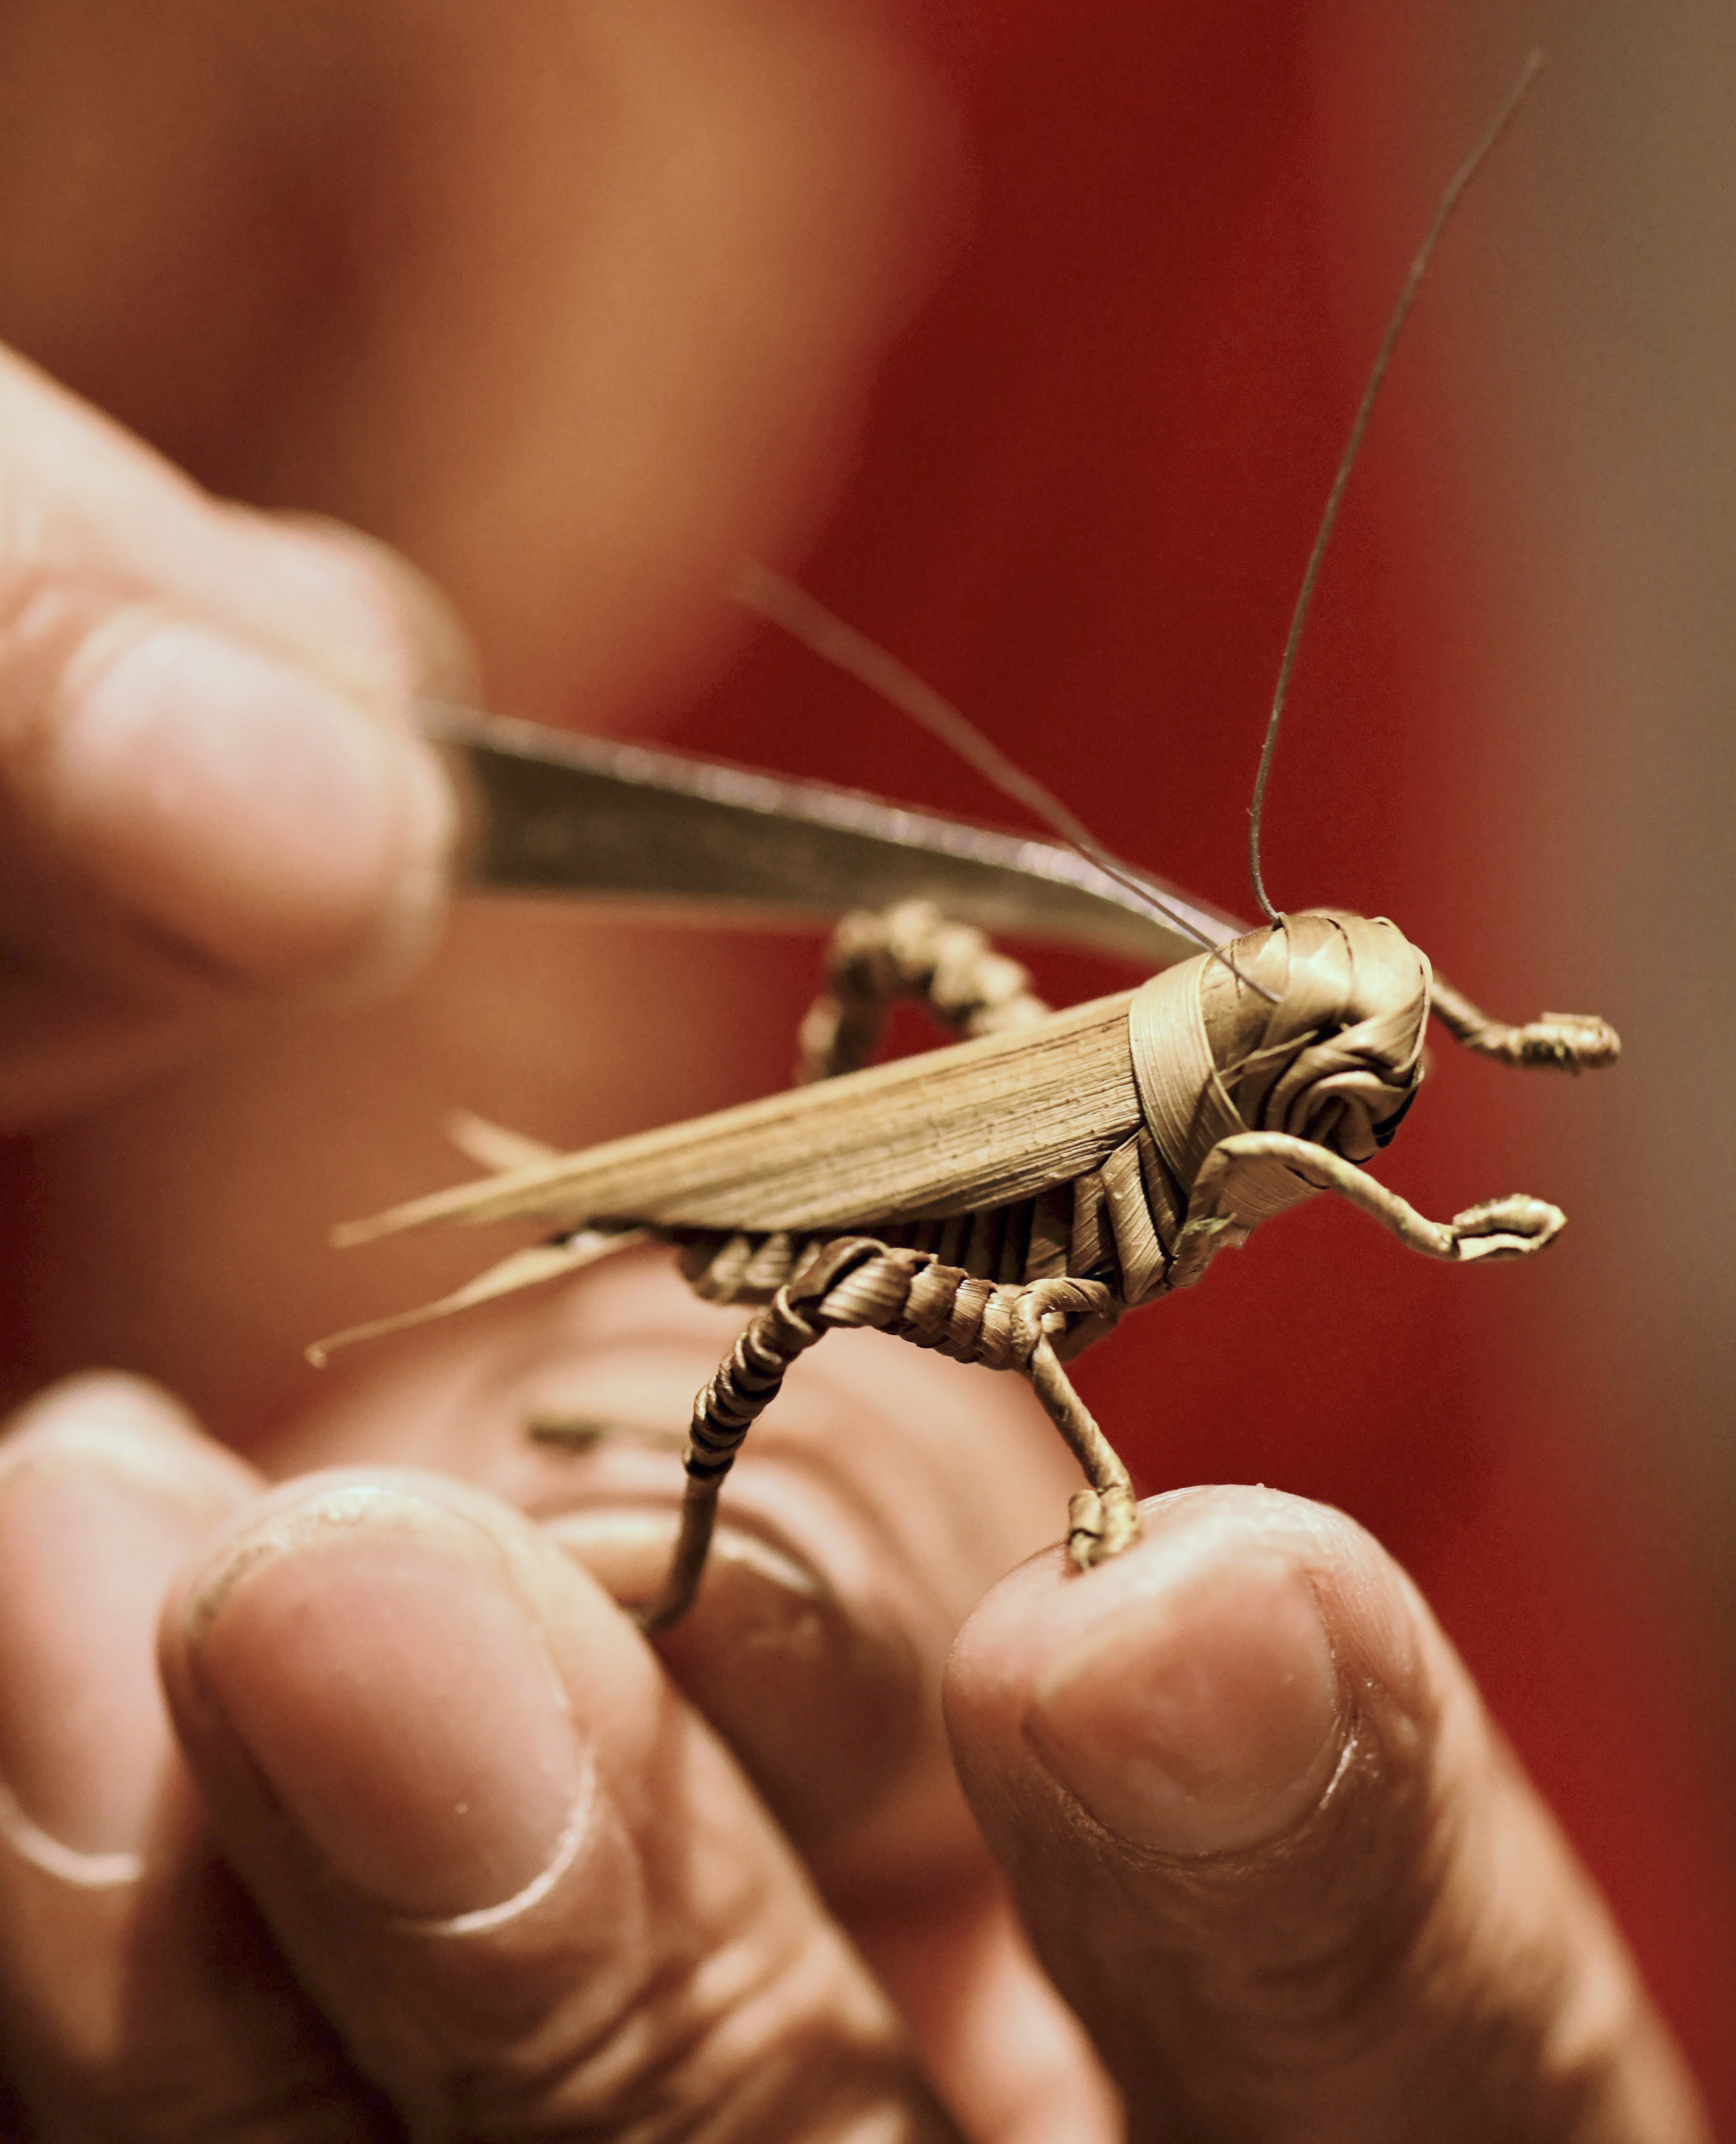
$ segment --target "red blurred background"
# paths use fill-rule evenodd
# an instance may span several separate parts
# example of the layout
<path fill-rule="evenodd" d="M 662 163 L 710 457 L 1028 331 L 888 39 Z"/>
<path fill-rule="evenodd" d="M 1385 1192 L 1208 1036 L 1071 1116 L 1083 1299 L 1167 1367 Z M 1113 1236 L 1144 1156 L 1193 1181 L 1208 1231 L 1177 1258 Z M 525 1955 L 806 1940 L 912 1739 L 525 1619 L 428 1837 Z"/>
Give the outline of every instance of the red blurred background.
<path fill-rule="evenodd" d="M 964 706 L 1125 854 L 1246 914 L 1246 802 L 1292 598 L 1367 365 L 1439 190 L 1519 70 L 1524 25 L 1456 39 L 1439 9 L 1400 24 L 1363 9 L 1009 2 L 926 11 L 925 33 L 959 95 L 976 191 L 952 268 L 884 371 L 843 505 L 803 571 L 809 587 Z M 1375 1530 L 1416 1575 L 1610 1899 L 1724 2119 L 1736 2129 L 1736 1898 L 1724 1668 L 1668 1514 L 1635 1491 L 1645 1440 L 1610 1363 L 1610 1323 L 1639 1318 L 1595 1239 L 1628 1224 L 1588 1148 L 1611 1133 L 1611 1104 L 1590 1087 L 1456 1060 L 1447 1043 L 1383 1174 L 1431 1213 L 1516 1188 L 1563 1199 L 1577 1223 L 1544 1268 L 1461 1273 L 1427 1266 L 1326 1200 L 1217 1268 L 1199 1293 L 1133 1319 L 1081 1365 L 1080 1383 L 1149 1488 L 1201 1480 L 1257 1480 L 1340 1504 Z M 1530 261 L 1561 155 L 1550 102 L 1585 94 L 1570 38 L 1446 241 L 1355 476 L 1303 656 L 1269 805 L 1266 875 L 1281 904 L 1331 902 L 1393 916 L 1464 990 L 1515 1017 L 1561 1005 L 1622 1016 L 1619 970 L 1560 850 L 1585 757 L 1532 692 L 1564 567 L 1518 547 L 1499 437 L 1530 392 L 1539 331 L 1513 325 Z M 673 732 L 688 746 L 1004 820 L 1009 810 L 897 716 L 771 636 Z M 1037 965 L 1058 998 L 1121 985 L 1112 969 L 1049 956 Z M 764 1078 L 780 1075 L 789 1030 L 767 1020 Z M 788 984 L 791 1018 L 809 981 L 799 960 Z"/>
<path fill-rule="evenodd" d="M 1442 246 L 1357 471 L 1303 655 L 1268 812 L 1267 878 L 1278 901 L 1389 913 L 1471 995 L 1515 1016 L 1554 1005 L 1605 1012 L 1627 1033 L 1628 1060 L 1605 1080 L 1525 1079 L 1442 1051 L 1383 1174 L 1431 1213 L 1515 1189 L 1560 1199 L 1575 1226 L 1540 1267 L 1443 1272 L 1321 1201 L 1085 1358 L 1080 1382 L 1148 1485 L 1259 1479 L 1347 1506 L 1409 1565 L 1612 1900 L 1729 2132 L 1736 2133 L 1736 1467 L 1724 1217 L 1736 1190 L 1722 1071 L 1732 1050 L 1729 553 L 1736 445 L 1730 388 L 1736 27 L 1708 0 L 1658 15 L 1606 0 L 910 0 L 907 28 L 951 95 L 967 201 L 935 182 L 939 280 L 876 376 L 851 470 L 812 551 L 778 561 L 957 700 L 1130 857 L 1243 910 L 1246 801 L 1294 592 L 1372 351 L 1436 196 L 1537 41 L 1552 64 Z M 657 579 L 671 498 L 701 528 L 740 473 L 692 467 L 678 350 L 652 349 L 670 278 L 728 277 L 730 236 L 670 140 L 584 93 L 567 32 L 632 33 L 656 10 L 374 6 L 300 12 L 280 51 L 278 11 L 13 10 L 1 97 L 0 333 L 227 494 L 339 514 L 403 545 L 459 598 L 508 711 L 606 721 L 645 669 L 643 621 L 705 608 L 715 560 L 676 603 Z M 523 1040 L 488 997 L 485 1012 L 370 1104 L 366 1079 L 389 1052 L 366 1019 L 321 1075 L 292 1021 L 207 1090 L 191 1077 L 42 1142 L 37 1204 L 60 1232 L 45 1252 L 14 1235 L 7 1260 L 72 1302 L 70 1327 L 33 1342 L 10 1288 L 3 1354 L 29 1381 L 96 1357 L 156 1370 L 221 1425 L 225 1348 L 300 1394 L 299 1342 L 365 1307 L 314 1317 L 326 1223 L 449 1175 L 434 1127 L 454 1098 L 498 1115 L 485 1065 Z M 688 747 L 1002 819 L 1007 809 L 891 714 L 767 633 L 697 702 L 680 693 L 727 633 L 707 612 L 645 698 Z M 545 950 L 519 1020 L 552 1025 L 563 974 L 576 1026 L 623 1037 L 604 1129 L 781 1083 L 814 969 L 810 949 L 766 940 L 757 980 L 698 954 L 677 1070 L 632 1058 L 635 1003 L 595 1016 L 564 945 Z M 689 132 L 755 77 L 713 77 L 702 8 L 664 10 L 647 36 Z M 664 218 L 620 222 L 621 254 L 585 252 L 585 209 L 613 161 Z M 826 381 L 801 408 L 802 351 L 789 362 L 789 462 L 820 464 Z M 1040 977 L 1057 999 L 1123 984 L 1111 969 L 1045 957 Z M 259 1195 L 275 1170 L 313 1185 L 293 1235 Z M 419 1180 L 379 1138 L 385 1113 L 427 1128 Z M 820 69 L 810 126 L 835 132 L 856 85 Z M 9 1213 L 32 1205 L 23 1150 L 0 1149 Z M 590 370 L 598 290 L 628 320 Z M 559 1033 L 544 1046 L 549 1087 L 576 1078 Z M 651 354 L 672 410 L 632 399 Z M 742 4 L 747 27 L 825 17 Z M 513 277 L 540 246 L 571 275 Z M 250 190 L 211 185 L 244 146 Z M 241 342 L 213 329 L 238 284 Z M 159 233 L 147 181 L 174 196 Z"/>

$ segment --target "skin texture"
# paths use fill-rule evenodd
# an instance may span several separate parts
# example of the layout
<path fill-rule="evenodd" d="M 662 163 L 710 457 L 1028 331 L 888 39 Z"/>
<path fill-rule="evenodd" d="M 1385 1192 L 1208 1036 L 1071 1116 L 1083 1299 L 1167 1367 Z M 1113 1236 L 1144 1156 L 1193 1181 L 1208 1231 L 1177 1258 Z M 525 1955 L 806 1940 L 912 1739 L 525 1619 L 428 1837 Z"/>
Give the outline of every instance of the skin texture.
<path fill-rule="evenodd" d="M 742 1016 L 745 970 L 717 952 L 556 919 L 443 910 L 455 805 L 412 728 L 415 691 L 475 689 L 524 712 L 624 724 L 673 701 L 722 660 L 733 629 L 709 593 L 738 549 L 791 550 L 818 518 L 874 360 L 915 300 L 957 201 L 948 115 L 894 22 L 868 7 L 526 3 L 517 9 L 13 7 L 0 21 L 0 321 L 23 355 L 0 365 L 0 1025 L 6 1121 L 33 1131 L 27 1338 L 0 1465 L 0 2059 L 18 2134 L 47 2139 L 553 2137 L 1100 2144 L 1115 2137 L 1693 2139 L 1691 2094 L 1605 1917 L 1407 1581 L 1348 1521 L 1263 1491 L 1199 1491 L 1153 1508 L 1148 1541 L 1089 1582 L 1065 1578 L 1052 1543 L 1070 1480 L 1052 1436 L 1016 1388 L 859 1335 L 804 1361 L 732 1480 L 717 1565 L 693 1619 L 649 1650 L 618 1608 L 649 1590 L 679 1485 L 669 1434 L 735 1328 L 647 1257 L 373 1352 L 316 1386 L 295 1356 L 308 1336 L 435 1292 L 474 1263 L 465 1242 L 409 1242 L 346 1268 L 323 1245 L 328 1222 L 451 1174 L 434 1128 L 450 1099 L 571 1143 L 724 1099 L 729 1070 L 703 1041 Z M 615 1426 L 588 1444 L 533 1443 L 538 1414 Z M 293 505 L 346 517 L 368 537 L 259 511 Z"/>

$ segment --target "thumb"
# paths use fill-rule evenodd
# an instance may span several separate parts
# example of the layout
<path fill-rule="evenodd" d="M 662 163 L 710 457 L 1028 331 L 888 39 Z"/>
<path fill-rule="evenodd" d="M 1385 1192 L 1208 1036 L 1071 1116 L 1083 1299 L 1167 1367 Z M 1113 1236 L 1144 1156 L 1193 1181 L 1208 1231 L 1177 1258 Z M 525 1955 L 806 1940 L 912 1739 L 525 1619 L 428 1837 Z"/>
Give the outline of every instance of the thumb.
<path fill-rule="evenodd" d="M 449 663 L 459 637 L 409 572 L 363 539 L 215 502 L 132 439 L 7 352 L 0 354 L 0 1127 L 72 1106 L 260 992 L 355 986 L 403 966 L 430 937 L 454 814 L 439 765 L 410 728 L 413 694 Z"/>
<path fill-rule="evenodd" d="M 824 1908 L 759 1800 L 610 1600 L 548 1536 L 508 1507 L 437 1475 L 384 1470 L 302 1477 L 242 1514 L 171 1597 L 161 1625 L 161 1663 L 173 1717 L 224 1852 L 354 2063 L 415 2138 L 632 2138 L 638 2144 L 958 2144 L 918 2071 L 898 2019 Z M 304 2102 L 272 2137 L 325 2138 L 334 2109 Z"/>
<path fill-rule="evenodd" d="M 1140 1546 L 1082 1582 L 1063 1576 L 1058 1556 L 1025 1566 L 991 1593 L 960 1636 L 948 1675 L 948 1717 L 966 1786 L 1052 1974 L 1088 2025 L 1129 2102 L 1131 2134 L 1181 2138 L 1579 2139 L 1684 2144 L 1705 2135 L 1689 2087 L 1603 1907 L 1484 1711 L 1467 1675 L 1409 1581 L 1371 1538 L 1340 1513 L 1262 1490 L 1211 1488 L 1158 1501 Z"/>

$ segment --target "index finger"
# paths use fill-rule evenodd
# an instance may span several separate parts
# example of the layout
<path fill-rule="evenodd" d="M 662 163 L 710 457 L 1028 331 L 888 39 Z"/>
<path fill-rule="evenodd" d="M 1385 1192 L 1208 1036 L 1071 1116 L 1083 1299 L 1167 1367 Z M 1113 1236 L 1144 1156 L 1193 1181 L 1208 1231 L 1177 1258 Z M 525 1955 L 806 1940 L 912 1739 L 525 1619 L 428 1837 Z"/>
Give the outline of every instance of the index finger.
<path fill-rule="evenodd" d="M 0 1059 L 0 1126 L 57 1112 L 166 1051 L 252 994 L 355 980 L 401 963 L 429 933 L 454 817 L 442 773 L 409 721 L 414 691 L 458 643 L 405 569 L 381 566 L 367 545 L 211 500 L 152 453 L 17 358 L 0 351 L 0 482 L 9 506 L 0 529 L 0 946 L 5 1053 Z"/>

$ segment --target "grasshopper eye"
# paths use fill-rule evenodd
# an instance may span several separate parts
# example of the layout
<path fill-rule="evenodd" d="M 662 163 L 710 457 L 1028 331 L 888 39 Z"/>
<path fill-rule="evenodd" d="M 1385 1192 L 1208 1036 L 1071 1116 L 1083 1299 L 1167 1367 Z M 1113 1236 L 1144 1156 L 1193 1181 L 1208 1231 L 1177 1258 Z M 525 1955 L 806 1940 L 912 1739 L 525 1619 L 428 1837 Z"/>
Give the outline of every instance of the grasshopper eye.
<path fill-rule="evenodd" d="M 1396 1109 L 1372 1131 L 1376 1147 L 1383 1149 L 1391 1144 L 1420 1093 L 1422 1082 L 1422 1069 L 1420 1063 L 1409 1089 Z"/>

